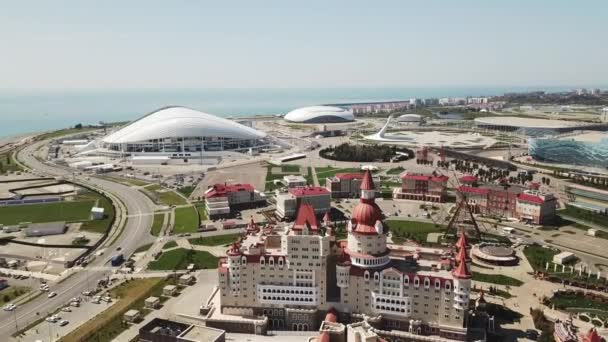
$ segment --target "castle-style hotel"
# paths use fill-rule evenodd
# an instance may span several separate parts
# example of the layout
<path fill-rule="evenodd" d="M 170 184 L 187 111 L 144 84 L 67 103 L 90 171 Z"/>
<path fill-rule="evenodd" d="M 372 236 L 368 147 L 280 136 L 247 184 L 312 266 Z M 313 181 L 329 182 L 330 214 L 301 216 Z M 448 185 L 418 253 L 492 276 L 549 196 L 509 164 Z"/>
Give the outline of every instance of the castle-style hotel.
<path fill-rule="evenodd" d="M 447 341 L 467 339 L 466 317 L 468 309 L 471 280 L 469 250 L 466 235 L 462 232 L 454 250 L 436 256 L 390 248 L 387 244 L 387 231 L 381 210 L 375 202 L 375 191 L 371 173 L 367 170 L 362 181 L 360 201 L 353 210 L 347 225 L 348 236 L 346 240 L 336 240 L 335 229 L 328 214 L 318 223 L 313 206 L 304 203 L 299 206 L 294 225 L 280 229 L 271 227 L 261 228 L 251 221 L 244 239 L 230 246 L 225 258 L 220 259 L 219 276 L 219 302 L 222 315 L 249 317 L 263 317 L 267 330 L 292 330 L 315 331 L 309 341 Z"/>

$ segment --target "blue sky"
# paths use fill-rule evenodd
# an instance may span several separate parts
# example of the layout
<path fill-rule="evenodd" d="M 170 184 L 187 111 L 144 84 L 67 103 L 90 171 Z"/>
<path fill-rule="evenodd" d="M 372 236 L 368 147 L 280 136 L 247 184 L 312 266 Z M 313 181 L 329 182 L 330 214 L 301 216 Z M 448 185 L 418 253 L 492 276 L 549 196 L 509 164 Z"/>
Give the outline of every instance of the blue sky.
<path fill-rule="evenodd" d="M 0 1 L 0 89 L 96 89 L 187 88 L 360 87 L 521 86 L 602 86 L 608 84 L 608 46 L 606 39 L 608 20 L 608 1 L 328 1 L 60 1 Z"/>

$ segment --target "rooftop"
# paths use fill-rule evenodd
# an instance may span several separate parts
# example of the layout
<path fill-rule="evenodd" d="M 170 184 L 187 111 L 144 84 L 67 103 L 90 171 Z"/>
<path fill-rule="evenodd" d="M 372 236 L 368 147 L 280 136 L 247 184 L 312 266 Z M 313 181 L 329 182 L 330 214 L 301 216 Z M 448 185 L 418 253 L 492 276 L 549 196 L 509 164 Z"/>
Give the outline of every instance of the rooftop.
<path fill-rule="evenodd" d="M 485 117 L 473 119 L 477 124 L 481 124 L 503 126 L 512 126 L 526 128 L 537 128 L 556 129 L 563 128 L 582 127 L 590 125 L 590 123 L 575 121 L 558 120 L 534 118 L 526 118 L 514 116 L 496 116 L 494 117 Z"/>
<path fill-rule="evenodd" d="M 255 190 L 251 184 L 242 184 L 238 183 L 236 184 L 216 184 L 210 187 L 205 191 L 204 195 L 206 198 L 217 197 L 223 197 L 229 194 L 234 192 L 243 191 L 251 192 Z"/>
<path fill-rule="evenodd" d="M 289 189 L 289 193 L 295 196 L 296 197 L 308 196 L 321 195 L 328 195 L 331 193 L 326 189 L 327 188 L 310 186 L 311 187 L 297 187 Z"/>

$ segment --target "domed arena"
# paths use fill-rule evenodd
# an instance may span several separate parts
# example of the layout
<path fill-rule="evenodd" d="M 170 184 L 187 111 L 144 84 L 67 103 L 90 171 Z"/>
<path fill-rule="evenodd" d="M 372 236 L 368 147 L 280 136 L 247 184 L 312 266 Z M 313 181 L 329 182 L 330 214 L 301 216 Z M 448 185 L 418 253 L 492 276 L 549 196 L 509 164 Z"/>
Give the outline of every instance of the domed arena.
<path fill-rule="evenodd" d="M 312 106 L 310 107 L 305 107 L 296 109 L 286 114 L 284 118 L 287 122 L 302 123 L 338 123 L 351 122 L 355 120 L 352 110 L 338 107 L 328 106 Z"/>

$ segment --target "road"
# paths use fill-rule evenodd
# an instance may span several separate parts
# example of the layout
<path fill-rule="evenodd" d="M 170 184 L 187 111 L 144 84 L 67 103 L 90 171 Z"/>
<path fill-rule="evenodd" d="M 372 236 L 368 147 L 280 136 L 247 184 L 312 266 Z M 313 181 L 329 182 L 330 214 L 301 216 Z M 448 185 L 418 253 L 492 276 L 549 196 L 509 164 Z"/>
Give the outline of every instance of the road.
<path fill-rule="evenodd" d="M 109 192 L 120 199 L 126 208 L 127 212 L 121 214 L 132 216 L 127 221 L 122 233 L 111 246 L 107 247 L 104 256 L 98 257 L 89 264 L 91 270 L 84 269 L 75 273 L 61 282 L 51 286 L 51 290 L 57 293 L 56 297 L 49 299 L 46 295 L 42 295 L 31 301 L 20 306 L 13 312 L 0 311 L 0 336 L 9 336 L 16 331 L 54 311 L 59 307 L 64 305 L 72 298 L 78 296 L 81 292 L 96 286 L 98 280 L 109 276 L 111 271 L 103 267 L 112 255 L 116 254 L 118 246 L 122 248 L 121 252 L 126 256 L 130 255 L 141 245 L 154 241 L 154 237 L 149 233 L 152 225 L 155 206 L 150 199 L 135 189 L 125 185 L 93 177 L 89 178 L 78 177 L 74 181 Z M 42 163 L 34 157 L 34 152 L 47 142 L 43 141 L 27 146 L 18 153 L 18 159 L 24 164 L 35 170 L 39 174 L 54 176 L 72 177 L 71 171 L 61 167 Z"/>

